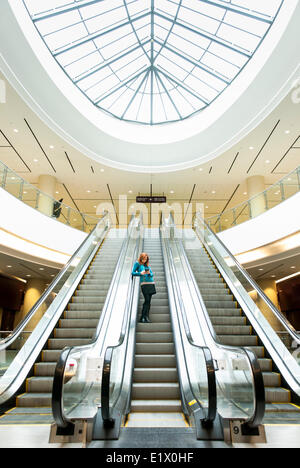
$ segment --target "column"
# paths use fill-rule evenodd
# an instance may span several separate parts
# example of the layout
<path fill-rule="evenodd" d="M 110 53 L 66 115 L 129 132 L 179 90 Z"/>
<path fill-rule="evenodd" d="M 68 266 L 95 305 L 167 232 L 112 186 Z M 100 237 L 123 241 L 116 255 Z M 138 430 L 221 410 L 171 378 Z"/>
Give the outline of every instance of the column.
<path fill-rule="evenodd" d="M 281 309 L 278 302 L 277 287 L 275 280 L 269 279 L 263 279 L 257 281 L 258 285 L 259 285 L 266 295 L 274 304 L 279 311 Z M 256 303 L 259 308 L 264 315 L 275 331 L 280 331 L 284 330 L 284 328 L 279 321 L 271 311 L 264 301 L 257 295 Z"/>
<path fill-rule="evenodd" d="M 255 198 L 250 201 L 251 218 L 253 218 L 266 211 L 265 199 L 263 194 L 261 195 L 257 195 L 265 190 L 265 182 L 263 176 L 252 176 L 246 179 L 247 185 L 247 189 L 248 197 L 250 200 L 253 196 Z"/>
<path fill-rule="evenodd" d="M 56 182 L 56 178 L 54 176 L 46 175 L 40 175 L 38 181 L 38 187 L 43 193 L 39 193 L 38 206 L 39 211 L 40 211 L 48 216 L 52 216 L 53 210 L 53 201 L 55 193 Z"/>
<path fill-rule="evenodd" d="M 21 312 L 17 314 L 15 326 L 26 316 L 37 301 L 43 293 L 46 287 L 46 281 L 38 278 L 34 278 L 27 281 L 24 298 L 24 303 Z M 32 331 L 38 323 L 41 318 L 45 312 L 47 307 L 44 303 L 36 313 L 24 330 L 28 331 Z"/>

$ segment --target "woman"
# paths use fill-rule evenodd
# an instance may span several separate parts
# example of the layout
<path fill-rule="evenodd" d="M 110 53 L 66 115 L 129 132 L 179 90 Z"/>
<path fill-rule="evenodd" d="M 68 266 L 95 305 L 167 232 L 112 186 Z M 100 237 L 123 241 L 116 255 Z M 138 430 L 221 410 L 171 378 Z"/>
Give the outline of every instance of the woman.
<path fill-rule="evenodd" d="M 142 314 L 140 322 L 145 323 L 151 323 L 149 316 L 152 295 L 156 293 L 154 280 L 152 271 L 149 265 L 149 257 L 147 253 L 141 253 L 137 262 L 135 262 L 132 272 L 132 276 L 140 276 L 141 280 L 141 287 L 144 298 L 145 299 L 142 310 Z"/>

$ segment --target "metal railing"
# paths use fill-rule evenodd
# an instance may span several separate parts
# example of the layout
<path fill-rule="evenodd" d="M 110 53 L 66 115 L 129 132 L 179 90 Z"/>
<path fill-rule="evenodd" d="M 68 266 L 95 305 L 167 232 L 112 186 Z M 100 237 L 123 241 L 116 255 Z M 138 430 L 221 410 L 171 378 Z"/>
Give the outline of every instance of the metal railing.
<path fill-rule="evenodd" d="M 300 191 L 300 166 L 292 172 L 264 191 L 256 195 L 244 202 L 236 206 L 217 215 L 210 217 L 205 216 L 207 223 L 212 230 L 216 233 L 226 230 L 260 215 L 284 201 Z"/>

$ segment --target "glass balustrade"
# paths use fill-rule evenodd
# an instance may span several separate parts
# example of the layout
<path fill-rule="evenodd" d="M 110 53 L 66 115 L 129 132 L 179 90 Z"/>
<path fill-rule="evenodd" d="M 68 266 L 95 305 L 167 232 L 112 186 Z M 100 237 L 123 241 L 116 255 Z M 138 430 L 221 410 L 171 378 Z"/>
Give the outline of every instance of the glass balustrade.
<path fill-rule="evenodd" d="M 33 185 L 27 182 L 21 177 L 0 161 L 0 187 L 2 188 L 29 206 L 40 211 L 44 214 L 52 217 L 62 223 L 82 231 L 89 233 L 97 224 L 102 215 L 94 216 L 82 213 L 79 211 L 68 206 L 62 202 L 61 204 L 54 198 L 41 191 Z M 55 208 L 57 208 L 56 215 L 55 214 Z"/>
<path fill-rule="evenodd" d="M 223 213 L 207 218 L 206 220 L 212 230 L 216 233 L 226 230 L 258 216 L 268 210 L 276 206 L 300 191 L 300 166 L 291 173 L 286 176 L 277 183 L 243 203 L 223 212 Z"/>
<path fill-rule="evenodd" d="M 0 161 L 0 186 L 14 196 L 33 208 L 38 210 L 69 226 L 89 233 L 95 227 L 101 216 L 86 214 L 70 207 L 62 202 L 59 207 L 59 216 L 56 218 L 53 214 L 53 208 L 58 201 L 41 191 L 33 185 L 27 182 L 4 164 Z M 213 231 L 218 233 L 240 224 L 253 218 L 272 208 L 300 191 L 300 166 L 291 173 L 286 176 L 277 183 L 243 203 L 221 213 L 213 216 L 204 215 L 206 220 Z M 202 204 L 202 200 L 191 200 L 179 198 L 181 199 L 168 200 L 168 204 L 161 206 L 144 204 L 145 214 L 144 212 L 145 225 L 151 224 L 152 227 L 159 227 L 160 210 L 171 210 L 174 214 L 175 224 L 179 227 L 191 228 L 193 221 L 193 214 L 199 210 L 198 204 Z M 44 205 L 51 207 L 51 214 L 45 212 Z M 118 213 L 123 218 L 130 219 L 123 213 Z M 128 200 L 128 209 L 130 212 L 130 206 L 133 202 Z M 118 202 L 116 201 L 117 212 L 118 210 Z"/>

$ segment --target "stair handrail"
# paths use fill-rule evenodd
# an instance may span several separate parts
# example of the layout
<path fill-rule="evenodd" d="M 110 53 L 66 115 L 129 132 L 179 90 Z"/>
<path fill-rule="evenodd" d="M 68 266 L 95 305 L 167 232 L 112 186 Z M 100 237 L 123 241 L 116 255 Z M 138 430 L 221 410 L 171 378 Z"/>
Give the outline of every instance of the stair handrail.
<path fill-rule="evenodd" d="M 131 283 L 127 298 L 126 311 L 123 317 L 122 326 L 117 343 L 113 346 L 107 346 L 105 353 L 102 377 L 101 398 L 101 414 L 105 428 L 113 426 L 115 421 L 113 416 L 114 408 L 110 403 L 110 387 L 111 367 L 114 353 L 123 343 L 130 325 L 130 319 L 133 312 L 132 306 L 135 298 L 138 294 L 139 290 L 139 278 L 135 277 L 131 277 Z M 140 250 L 141 235 L 136 243 L 135 252 L 135 258 L 139 257 L 137 254 Z M 141 230 L 143 218 L 141 212 L 139 220 L 140 229 Z M 116 401 L 116 404 L 122 391 L 122 386 L 120 386 L 119 395 Z M 123 368 L 122 377 L 123 378 L 124 369 Z M 136 318 L 135 320 L 135 326 L 136 324 Z"/>
<path fill-rule="evenodd" d="M 189 403 L 192 401 L 198 402 L 190 406 L 189 410 L 195 413 L 201 408 L 203 413 L 205 416 L 202 420 L 203 425 L 211 426 L 213 423 L 217 415 L 217 389 L 214 363 L 210 349 L 206 346 L 200 346 L 194 342 L 186 316 L 186 311 L 184 305 L 180 300 L 180 307 L 182 314 L 181 314 L 183 322 L 186 338 L 191 347 L 202 351 L 205 360 L 208 390 L 208 407 L 206 412 L 202 404 L 196 396 L 193 391 L 190 384 L 189 394 L 187 399 Z M 178 279 L 174 267 L 172 260 L 171 262 L 172 257 L 169 244 L 166 249 L 166 255 L 167 253 L 169 267 L 173 274 L 170 275 L 172 284 L 173 291 L 179 291 Z M 186 362 L 187 374 L 189 376 L 188 366 Z M 183 352 L 185 353 L 184 346 L 182 345 Z M 177 313 L 177 319 L 178 317 L 178 310 Z"/>

